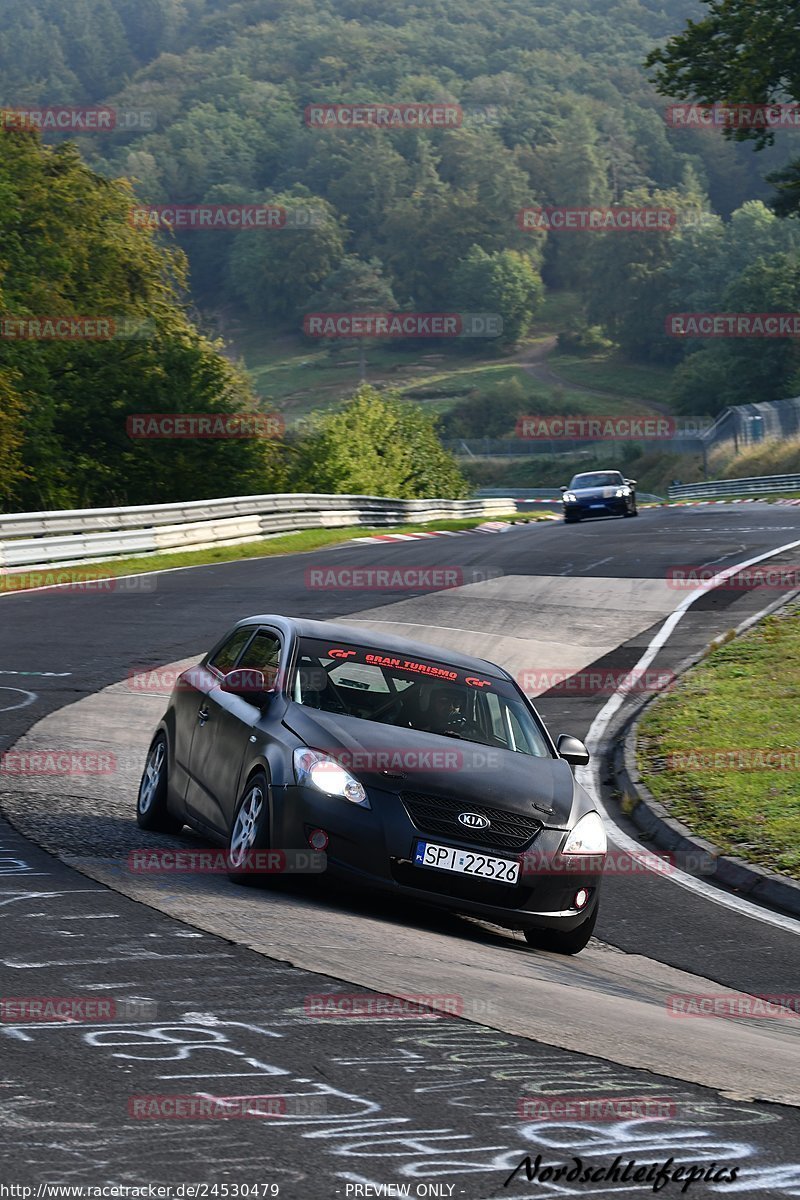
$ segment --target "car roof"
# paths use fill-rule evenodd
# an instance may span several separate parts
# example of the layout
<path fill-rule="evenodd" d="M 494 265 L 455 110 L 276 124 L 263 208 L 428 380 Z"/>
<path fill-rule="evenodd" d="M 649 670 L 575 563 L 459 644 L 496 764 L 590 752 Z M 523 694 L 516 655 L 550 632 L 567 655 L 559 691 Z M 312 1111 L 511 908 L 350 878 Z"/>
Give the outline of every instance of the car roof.
<path fill-rule="evenodd" d="M 336 623 L 272 614 L 250 616 L 240 621 L 238 625 L 262 624 L 271 625 L 282 630 L 284 634 L 346 642 L 373 647 L 377 649 L 440 662 L 464 670 L 484 672 L 505 680 L 511 680 L 510 674 L 496 664 L 489 661 L 389 634 L 377 634 L 372 630 Z"/>

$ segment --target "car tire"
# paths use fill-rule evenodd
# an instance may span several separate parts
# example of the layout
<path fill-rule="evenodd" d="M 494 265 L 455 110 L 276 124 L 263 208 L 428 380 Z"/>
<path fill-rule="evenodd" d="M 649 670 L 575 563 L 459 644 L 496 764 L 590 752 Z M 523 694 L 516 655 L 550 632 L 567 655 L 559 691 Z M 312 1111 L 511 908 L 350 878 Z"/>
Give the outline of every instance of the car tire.
<path fill-rule="evenodd" d="M 593 912 L 588 919 L 576 928 L 570 931 L 563 931 L 555 929 L 529 929 L 524 931 L 525 940 L 530 947 L 534 948 L 567 955 L 574 955 L 583 950 L 592 936 L 596 923 L 600 904 L 596 904 Z"/>
<path fill-rule="evenodd" d="M 227 851 L 229 867 L 228 876 L 231 881 L 241 886 L 255 886 L 261 883 L 265 877 L 264 873 L 251 870 L 237 870 L 234 865 L 246 853 L 269 850 L 269 784 L 265 772 L 259 769 L 247 782 L 235 813 L 230 832 Z"/>
<path fill-rule="evenodd" d="M 150 831 L 174 834 L 181 830 L 183 822 L 169 811 L 167 806 L 168 786 L 168 747 L 166 735 L 159 731 L 150 746 L 137 797 L 136 816 L 138 827 Z"/>
<path fill-rule="evenodd" d="M 577 516 L 564 516 L 564 523 L 567 524 L 580 523 L 581 518 Z"/>

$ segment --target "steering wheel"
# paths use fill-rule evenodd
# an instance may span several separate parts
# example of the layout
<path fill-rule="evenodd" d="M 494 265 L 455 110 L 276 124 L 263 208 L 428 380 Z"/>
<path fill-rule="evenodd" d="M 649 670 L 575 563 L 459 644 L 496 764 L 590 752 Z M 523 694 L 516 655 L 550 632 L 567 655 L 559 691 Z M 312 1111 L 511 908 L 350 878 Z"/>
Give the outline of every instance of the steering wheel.
<path fill-rule="evenodd" d="M 477 723 L 460 714 L 456 714 L 448 720 L 444 733 L 452 732 L 455 736 L 466 736 L 483 738 L 483 731 Z"/>

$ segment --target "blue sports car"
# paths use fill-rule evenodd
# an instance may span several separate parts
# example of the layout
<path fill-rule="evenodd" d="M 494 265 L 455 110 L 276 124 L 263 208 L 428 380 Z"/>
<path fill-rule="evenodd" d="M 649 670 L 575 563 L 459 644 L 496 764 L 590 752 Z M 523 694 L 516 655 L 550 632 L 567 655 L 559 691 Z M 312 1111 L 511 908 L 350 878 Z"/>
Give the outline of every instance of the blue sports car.
<path fill-rule="evenodd" d="M 561 488 L 565 523 L 574 523 L 586 518 L 606 516 L 634 517 L 638 515 L 635 490 L 637 481 L 625 478 L 619 471 L 597 471 L 575 475 L 569 486 Z"/>

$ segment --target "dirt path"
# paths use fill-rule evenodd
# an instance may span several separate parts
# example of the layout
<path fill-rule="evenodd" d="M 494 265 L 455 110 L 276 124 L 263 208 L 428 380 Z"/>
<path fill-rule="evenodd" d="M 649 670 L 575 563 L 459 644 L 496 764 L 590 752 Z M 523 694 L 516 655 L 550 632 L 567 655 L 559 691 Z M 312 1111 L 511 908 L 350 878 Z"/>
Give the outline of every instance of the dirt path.
<path fill-rule="evenodd" d="M 625 401 L 626 405 L 639 402 L 645 411 L 650 410 L 663 414 L 671 414 L 670 407 L 661 402 L 637 397 L 622 396 L 618 393 L 605 390 L 590 388 L 572 382 L 558 374 L 549 364 L 548 359 L 557 347 L 558 339 L 556 335 L 551 335 L 531 347 L 526 348 L 509 361 L 516 362 L 530 375 L 538 381 L 549 386 L 561 388 L 566 392 Z"/>

